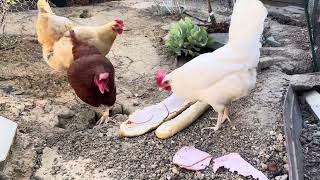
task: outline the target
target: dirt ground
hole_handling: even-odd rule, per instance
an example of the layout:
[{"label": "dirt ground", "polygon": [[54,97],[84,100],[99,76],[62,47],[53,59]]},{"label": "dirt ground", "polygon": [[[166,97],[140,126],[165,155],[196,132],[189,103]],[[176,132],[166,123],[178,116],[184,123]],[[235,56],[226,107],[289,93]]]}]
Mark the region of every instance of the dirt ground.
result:
[{"label": "dirt ground", "polygon": [[305,171],[304,178],[307,180],[315,180],[319,177],[320,173],[319,171],[320,167],[320,158],[319,154],[320,150],[319,146],[320,142],[320,129],[319,124],[317,124],[318,121],[311,111],[309,107],[306,103],[303,103],[302,108],[302,116],[305,123],[302,132],[300,139],[303,148],[304,160],[304,173]]},{"label": "dirt ground", "polygon": [[[64,74],[52,71],[42,59],[41,48],[36,39],[34,26],[37,11],[29,11],[10,15],[6,31],[19,41],[14,48],[0,51],[0,115],[15,121],[19,124],[16,140],[10,157],[0,179],[147,179],[250,179],[222,170],[214,174],[211,167],[199,172],[193,172],[181,169],[172,164],[172,159],[175,152],[184,145],[192,145],[217,157],[233,152],[237,152],[250,163],[273,179],[277,176],[288,174],[287,155],[285,149],[282,116],[283,98],[292,74],[311,72],[311,62],[309,50],[307,28],[303,27],[281,24],[277,21],[268,19],[266,24],[270,33],[282,45],[279,47],[266,46],[262,48],[261,63],[262,70],[258,74],[256,88],[250,95],[233,103],[231,109],[231,117],[237,129],[233,131],[227,122],[217,133],[208,131],[201,133],[201,129],[216,123],[211,118],[217,115],[211,109],[184,131],[167,140],[158,140],[152,132],[136,138],[123,138],[118,135],[120,123],[127,119],[126,115],[119,114],[112,117],[116,122],[100,126],[93,126],[96,116],[92,108],[79,100],[68,84]],[[154,82],[154,72],[160,68],[171,70],[175,68],[175,58],[164,48],[162,38],[167,33],[161,28],[176,19],[169,16],[157,16],[149,1],[126,0],[118,2],[109,2],[92,6],[57,9],[57,13],[68,17],[83,24],[101,24],[120,17],[126,22],[126,32],[118,37],[108,56],[116,67],[116,79],[118,90],[117,102],[132,110],[156,103],[168,96],[165,92],[158,92]],[[230,12],[220,6],[214,5],[218,21],[226,20]],[[84,8],[90,11],[92,17],[84,19],[78,18]]]}]

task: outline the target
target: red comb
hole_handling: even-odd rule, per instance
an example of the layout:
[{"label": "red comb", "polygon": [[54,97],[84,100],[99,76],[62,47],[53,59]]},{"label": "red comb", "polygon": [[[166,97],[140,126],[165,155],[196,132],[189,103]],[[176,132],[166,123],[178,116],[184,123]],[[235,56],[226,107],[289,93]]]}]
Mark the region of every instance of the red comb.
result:
[{"label": "red comb", "polygon": [[155,77],[157,85],[160,87],[162,84],[162,82],[166,75],[166,72],[163,70],[158,70],[156,73],[156,77]]},{"label": "red comb", "polygon": [[124,26],[124,21],[120,19],[116,19],[116,21],[115,19],[116,23],[122,26]]}]

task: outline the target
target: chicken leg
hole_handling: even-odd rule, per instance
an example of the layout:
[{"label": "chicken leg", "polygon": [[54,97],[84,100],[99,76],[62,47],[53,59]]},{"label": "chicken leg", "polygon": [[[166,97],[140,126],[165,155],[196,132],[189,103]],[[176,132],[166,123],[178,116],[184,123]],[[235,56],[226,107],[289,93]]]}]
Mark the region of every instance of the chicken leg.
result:
[{"label": "chicken leg", "polygon": [[105,112],[102,113],[102,117],[97,121],[96,125],[100,125],[108,122],[109,120],[109,113],[110,107],[107,106]]},{"label": "chicken leg", "polygon": [[218,114],[217,123],[215,127],[207,127],[202,129],[202,130],[213,129],[215,131],[217,131],[225,121],[226,120],[228,120],[230,123],[232,127],[233,130],[234,128],[234,126],[233,126],[229,117],[229,108],[225,107],[224,110],[225,111],[218,112]]}]

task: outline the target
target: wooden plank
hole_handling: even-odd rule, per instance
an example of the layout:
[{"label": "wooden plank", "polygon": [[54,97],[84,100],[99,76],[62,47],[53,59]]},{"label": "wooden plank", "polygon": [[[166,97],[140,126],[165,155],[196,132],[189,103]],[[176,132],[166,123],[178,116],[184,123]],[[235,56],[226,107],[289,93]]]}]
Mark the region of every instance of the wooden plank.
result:
[{"label": "wooden plank", "polygon": [[9,155],[10,150],[15,138],[17,127],[17,123],[14,122],[10,120],[0,116],[0,171],[3,170],[4,167],[7,159]]},{"label": "wooden plank", "polygon": [[317,91],[313,90],[311,91],[309,91],[305,93],[304,93],[303,97],[304,96],[306,101],[310,107],[312,111],[319,121],[320,119],[320,95]]}]

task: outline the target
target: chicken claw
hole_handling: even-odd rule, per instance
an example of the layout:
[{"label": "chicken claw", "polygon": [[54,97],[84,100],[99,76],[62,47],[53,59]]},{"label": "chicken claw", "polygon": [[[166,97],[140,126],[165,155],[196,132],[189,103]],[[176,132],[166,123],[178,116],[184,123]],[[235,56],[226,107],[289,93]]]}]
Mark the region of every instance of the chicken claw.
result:
[{"label": "chicken claw", "polygon": [[109,120],[109,111],[110,107],[107,107],[105,112],[103,112],[102,117],[97,121],[96,125],[100,125],[108,122]]},{"label": "chicken claw", "polygon": [[[225,121],[226,120],[228,120],[230,123],[232,127],[232,129],[236,129],[235,128],[229,117],[229,109],[227,108],[225,108],[223,114],[222,112],[218,112],[218,114],[217,123],[215,127],[208,127],[201,129],[201,131],[205,130],[212,129],[215,131],[219,130],[221,126]],[[211,119],[215,119],[217,118],[213,118]]]},{"label": "chicken claw", "polygon": [[233,130],[235,130],[236,129],[234,124],[232,122],[229,117],[229,108],[226,107],[224,110],[224,114],[223,117],[224,121],[227,120],[228,120]]}]

